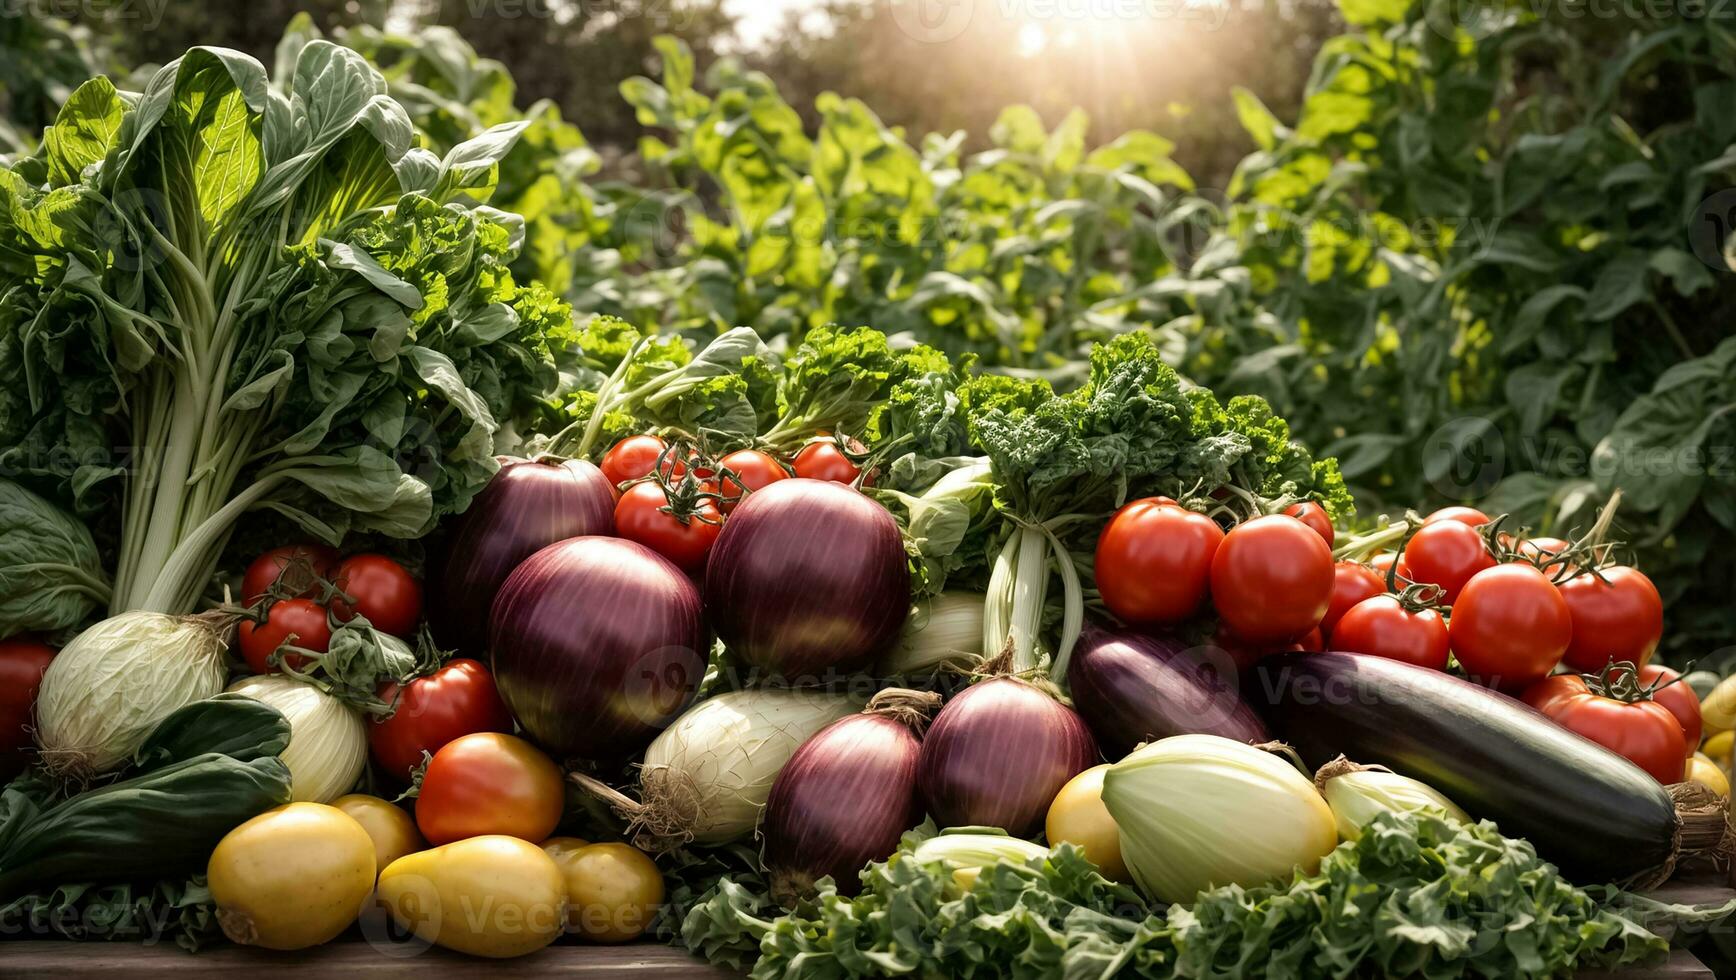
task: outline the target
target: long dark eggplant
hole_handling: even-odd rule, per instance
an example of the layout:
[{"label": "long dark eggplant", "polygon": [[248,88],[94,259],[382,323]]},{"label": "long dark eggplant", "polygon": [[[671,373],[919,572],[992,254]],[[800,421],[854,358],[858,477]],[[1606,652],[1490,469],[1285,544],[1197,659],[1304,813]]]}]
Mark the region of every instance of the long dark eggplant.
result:
[{"label": "long dark eggplant", "polygon": [[1517,700],[1437,671],[1387,659],[1352,653],[1287,654],[1261,662],[1254,699],[1262,701],[1273,735],[1291,744],[1316,768],[1342,753],[1354,762],[1382,765],[1435,787],[1475,817],[1493,820],[1505,834],[1526,839],[1572,881],[1652,887],[1668,875],[1679,859],[1723,845],[1725,814],[1722,806],[1700,806],[1681,813],[1672,792],[1630,761],[1555,724]]},{"label": "long dark eggplant", "polygon": [[1173,639],[1087,628],[1073,652],[1067,672],[1070,693],[1079,714],[1085,719],[1108,758],[1116,760],[1143,742],[1179,734],[1212,734],[1251,744],[1266,741],[1268,736],[1257,714],[1239,697],[1236,666],[1225,656],[1215,662]]}]

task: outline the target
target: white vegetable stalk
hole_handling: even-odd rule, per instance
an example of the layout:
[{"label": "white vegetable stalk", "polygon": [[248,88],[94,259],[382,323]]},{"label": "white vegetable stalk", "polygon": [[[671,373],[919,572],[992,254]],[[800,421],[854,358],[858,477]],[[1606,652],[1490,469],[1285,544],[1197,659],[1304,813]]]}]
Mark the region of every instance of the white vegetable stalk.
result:
[{"label": "white vegetable stalk", "polygon": [[1471,823],[1469,815],[1445,796],[1425,783],[1381,768],[1357,765],[1340,756],[1322,768],[1316,775],[1316,783],[1333,813],[1340,836],[1347,841],[1359,840],[1363,829],[1381,812],[1408,812],[1431,809],[1443,812],[1447,818],[1459,823]]},{"label": "white vegetable stalk", "polygon": [[291,773],[293,802],[330,803],[354,788],[366,765],[368,748],[364,721],[338,699],[308,684],[280,674],[247,677],[231,685],[227,691],[261,701],[282,713],[291,726],[290,743],[280,757]]},{"label": "white vegetable stalk", "polygon": [[1003,834],[943,832],[917,845],[911,852],[911,857],[920,864],[940,863],[951,869],[955,883],[961,888],[968,889],[973,885],[982,870],[1003,862],[1023,867],[1033,859],[1047,858],[1049,849],[1029,841]]},{"label": "white vegetable stalk", "polygon": [[109,618],[82,632],[61,650],[44,673],[36,705],[36,737],[44,763],[53,772],[80,780],[112,771],[128,761],[157,725],[176,710],[222,692],[225,675],[226,633],[232,620],[221,616],[180,617],[137,611]]},{"label": "white vegetable stalk", "polygon": [[1218,736],[1194,734],[1171,737],[1143,746],[1109,768],[1104,779],[1103,802],[1118,826],[1123,858],[1138,885],[1150,896],[1169,903],[1189,904],[1205,889],[1232,884],[1253,887],[1289,877],[1297,868],[1312,875],[1322,858],[1339,844],[1334,815],[1311,782],[1285,759],[1249,745]]},{"label": "white vegetable stalk", "polygon": [[948,666],[966,666],[984,657],[983,637],[986,597],[974,592],[948,591],[932,597],[918,606],[908,621],[896,645],[882,659],[876,670],[876,676],[927,677]]},{"label": "white vegetable stalk", "polygon": [[640,845],[658,850],[688,842],[717,844],[752,836],[776,777],[799,746],[824,727],[861,709],[860,699],[820,692],[779,690],[750,690],[725,693],[701,702],[683,714],[647,747],[640,775],[640,802],[580,773],[572,776],[578,785],[607,802],[637,827]]}]

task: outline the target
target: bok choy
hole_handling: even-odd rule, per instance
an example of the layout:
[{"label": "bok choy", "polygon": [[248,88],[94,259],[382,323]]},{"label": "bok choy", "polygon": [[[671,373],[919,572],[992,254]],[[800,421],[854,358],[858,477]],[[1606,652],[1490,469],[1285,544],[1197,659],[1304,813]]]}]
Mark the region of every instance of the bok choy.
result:
[{"label": "bok choy", "polygon": [[252,58],[226,49],[196,48],[156,72],[141,93],[123,92],[100,76],[73,92],[35,154],[0,172],[0,447],[0,465],[95,522],[117,514],[119,546],[110,611],[188,612],[195,606],[239,517],[250,510],[272,510],[333,543],[354,528],[413,538],[427,531],[438,516],[461,509],[495,470],[496,444],[508,430],[535,420],[558,382],[555,356],[572,339],[569,310],[542,287],[518,285],[506,269],[522,237],[522,219],[481,206],[523,122],[494,127],[439,158],[415,145],[411,122],[379,73],[354,51],[318,39],[282,53],[287,70],[274,79]]}]

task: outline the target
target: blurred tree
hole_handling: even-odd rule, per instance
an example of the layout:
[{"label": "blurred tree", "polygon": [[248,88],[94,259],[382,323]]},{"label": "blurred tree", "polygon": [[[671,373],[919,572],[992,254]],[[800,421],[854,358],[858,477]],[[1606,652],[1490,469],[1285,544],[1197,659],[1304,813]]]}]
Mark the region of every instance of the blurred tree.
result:
[{"label": "blurred tree", "polygon": [[[826,90],[864,97],[884,121],[915,134],[964,129],[981,149],[999,112],[1010,103],[1028,103],[1053,125],[1075,106],[1091,116],[1090,144],[1104,143],[1131,129],[1153,129],[1178,143],[1176,158],[1206,188],[1221,188],[1251,144],[1236,121],[1230,86],[1247,87],[1283,116],[1297,111],[1316,51],[1341,25],[1331,0],[1154,0],[1141,4],[1009,4],[982,0],[952,8],[969,10],[969,19],[923,26],[917,0],[817,0],[817,10],[795,10],[748,60],[771,76],[812,127],[814,97]],[[1111,16],[1123,9],[1141,16]]]},{"label": "blurred tree", "polygon": [[651,71],[657,63],[651,41],[657,34],[672,34],[686,41],[703,67],[714,60],[733,34],[735,21],[719,0],[401,0],[396,15],[414,22],[452,27],[483,56],[502,61],[512,74],[522,103],[548,97],[560,106],[564,119],[578,126],[591,143],[631,149],[641,133],[632,108],[617,93],[622,80]]},{"label": "blurred tree", "polygon": [[122,64],[134,66],[165,63],[197,45],[223,46],[241,50],[269,64],[276,45],[291,17],[305,11],[323,31],[360,23],[383,24],[392,6],[392,0],[245,0],[241,2],[200,2],[128,3],[121,0],[95,0],[89,3],[64,5],[77,22],[100,36]]}]

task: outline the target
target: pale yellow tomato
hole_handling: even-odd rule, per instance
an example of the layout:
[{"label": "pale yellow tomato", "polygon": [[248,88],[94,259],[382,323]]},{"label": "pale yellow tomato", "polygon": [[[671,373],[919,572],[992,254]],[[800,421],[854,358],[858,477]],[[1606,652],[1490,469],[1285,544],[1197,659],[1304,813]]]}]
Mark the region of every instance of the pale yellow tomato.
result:
[{"label": "pale yellow tomato", "polygon": [[350,794],[333,801],[331,805],[355,819],[368,834],[374,844],[377,870],[382,871],[395,860],[426,847],[413,818],[403,809],[381,798],[362,794]]},{"label": "pale yellow tomato", "polygon": [[515,837],[489,835],[468,838],[399,858],[380,874],[377,897],[399,924],[423,939],[446,948],[478,956],[504,958],[525,955],[545,947],[561,935],[565,922],[566,888],[561,869],[540,847]]},{"label": "pale yellow tomato", "polygon": [[1047,840],[1051,845],[1068,842],[1080,847],[1088,860],[1095,864],[1106,878],[1126,881],[1128,874],[1121,852],[1118,828],[1102,801],[1103,777],[1111,766],[1103,764],[1084,770],[1067,782],[1051,802],[1045,824]]},{"label": "pale yellow tomato", "polygon": [[298,801],[266,812],[234,828],[215,848],[208,863],[207,881],[224,934],[237,943],[281,950],[301,949],[325,943],[340,934],[356,919],[373,888],[375,875],[375,845],[360,823],[334,806]]},{"label": "pale yellow tomato", "polygon": [[1683,780],[1701,784],[1724,798],[1730,797],[1731,787],[1730,782],[1724,771],[1709,758],[1702,754],[1697,753],[1688,760]]},{"label": "pale yellow tomato", "polygon": [[624,843],[602,843],[574,848],[560,848],[556,858],[564,878],[568,901],[568,930],[595,942],[623,942],[635,939],[650,927],[664,900],[664,882],[653,861],[646,854]]}]

